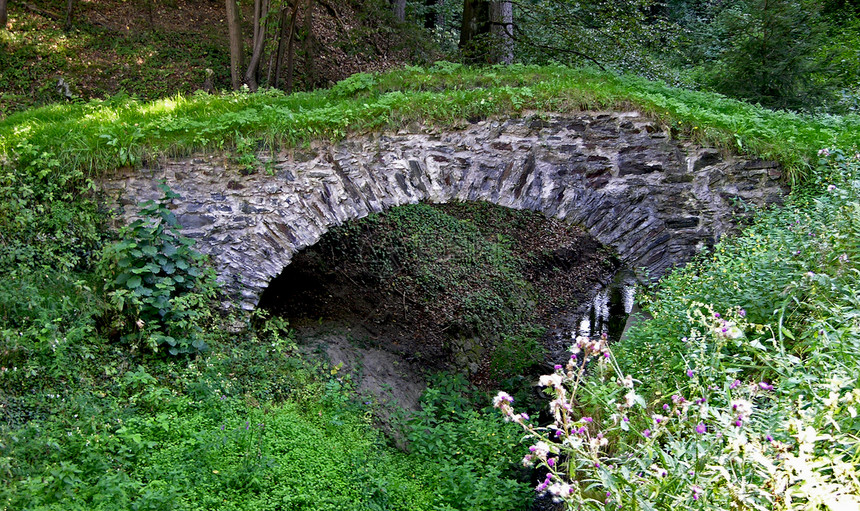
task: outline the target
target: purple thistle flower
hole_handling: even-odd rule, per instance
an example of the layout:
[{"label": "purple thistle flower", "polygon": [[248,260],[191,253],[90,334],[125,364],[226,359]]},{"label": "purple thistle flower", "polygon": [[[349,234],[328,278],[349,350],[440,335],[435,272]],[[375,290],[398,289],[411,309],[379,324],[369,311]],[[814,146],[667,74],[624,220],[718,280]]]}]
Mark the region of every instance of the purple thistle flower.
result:
[{"label": "purple thistle flower", "polygon": [[740,386],[741,383],[740,380],[736,379],[730,384],[729,388],[733,390]]},{"label": "purple thistle flower", "polygon": [[688,369],[686,373],[688,377],[692,378],[694,375],[695,374],[693,370],[692,369]]},{"label": "purple thistle flower", "polygon": [[562,369],[562,365],[558,364],[555,364],[557,365],[554,365],[554,369],[557,371]]},{"label": "purple thistle flower", "polygon": [[745,309],[739,309],[738,314],[740,317],[744,317],[746,316],[746,312]]},{"label": "purple thistle flower", "polygon": [[590,417],[583,417],[582,420],[587,423],[589,423],[593,422],[593,419]]},{"label": "purple thistle flower", "polygon": [[668,404],[664,404],[662,408],[664,409],[662,410],[669,410],[669,408],[670,408]]},{"label": "purple thistle flower", "polygon": [[547,464],[549,467],[553,467],[555,464],[555,458],[548,458],[547,460]]},{"label": "purple thistle flower", "polygon": [[759,387],[764,390],[770,391],[774,389],[773,385],[770,384],[764,381],[763,381],[759,383]]},{"label": "purple thistle flower", "polygon": [[773,442],[773,437],[769,434],[767,435],[766,436],[766,441],[771,442]]},{"label": "purple thistle flower", "polygon": [[704,434],[706,431],[706,426],[703,424],[705,423],[700,423],[696,426],[695,431],[699,434]]},{"label": "purple thistle flower", "polygon": [[642,435],[647,438],[649,438],[651,437],[651,433],[650,429],[646,429],[642,431]]}]

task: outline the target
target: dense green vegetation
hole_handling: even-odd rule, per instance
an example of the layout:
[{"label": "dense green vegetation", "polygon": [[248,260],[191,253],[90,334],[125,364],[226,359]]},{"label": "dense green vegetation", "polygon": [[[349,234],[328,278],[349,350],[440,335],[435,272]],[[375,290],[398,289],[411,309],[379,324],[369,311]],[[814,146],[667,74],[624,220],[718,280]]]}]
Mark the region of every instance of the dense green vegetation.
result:
[{"label": "dense green vegetation", "polygon": [[[854,3],[841,0],[623,0],[608,2],[581,0],[540,0],[524,2],[477,0],[354,0],[333,4],[325,0],[244,2],[238,8],[244,47],[231,49],[225,5],[189,0],[136,4],[114,0],[66,3],[55,0],[37,0],[23,4],[13,2],[0,36],[0,117],[24,107],[64,100],[65,92],[56,90],[57,78],[63,78],[71,95],[85,100],[126,93],[150,99],[205,90],[276,88],[293,92],[329,85],[358,72],[368,72],[443,59],[463,62],[585,65],[661,80],[692,89],[717,92],[771,108],[834,113],[856,112],[858,107],[860,13]],[[231,57],[244,57],[244,65],[231,80]],[[257,49],[250,31],[264,37]]]},{"label": "dense green vegetation", "polygon": [[409,68],[380,75],[357,74],[329,89],[288,95],[275,90],[257,94],[237,93],[218,95],[199,94],[146,102],[125,97],[70,104],[59,104],[15,114],[0,121],[0,159],[28,158],[27,151],[45,151],[60,166],[98,172],[155,159],[161,155],[185,154],[197,150],[229,150],[244,147],[297,145],[318,137],[340,138],[351,132],[405,125],[412,121],[448,123],[536,111],[562,112],[586,109],[636,109],[661,119],[677,135],[784,163],[794,179],[804,178],[817,149],[829,145],[851,147],[860,141],[860,119],[854,116],[806,116],[789,112],[775,112],[710,93],[693,92],[629,76],[569,67],[498,66],[484,71],[442,61],[429,68]]},{"label": "dense green vegetation", "polygon": [[[860,307],[857,281],[860,274],[860,155],[825,148],[810,187],[797,191],[784,209],[763,212],[742,235],[719,244],[712,254],[702,254],[696,262],[664,278],[645,308],[654,318],[634,326],[623,341],[612,347],[578,338],[571,363],[540,379],[554,399],[550,404],[555,419],[545,427],[535,427],[519,418],[504,393],[495,401],[512,421],[521,423],[535,443],[526,461],[549,469],[556,476],[542,487],[570,504],[571,509],[588,498],[589,507],[635,509],[853,509],[860,505],[860,487],[857,483],[858,459],[857,373],[860,356]],[[592,374],[579,372],[591,358]]]},{"label": "dense green vegetation", "polygon": [[[286,95],[279,91],[176,95],[148,102],[125,95],[67,102],[7,115],[0,123],[0,330],[0,504],[5,509],[525,509],[530,497],[529,472],[517,466],[527,451],[519,426],[484,408],[488,399],[455,377],[442,377],[426,392],[423,411],[401,425],[410,448],[400,452],[372,426],[373,406],[352,399],[350,379],[303,356],[281,320],[222,317],[216,286],[190,243],[179,236],[165,202],[144,206],[149,220],[115,233],[105,228],[110,219],[97,200],[93,179],[118,167],[136,167],[160,157],[212,150],[230,152],[239,167],[254,167],[257,149],[277,149],[374,129],[408,127],[413,121],[454,127],[492,117],[595,109],[637,109],[662,121],[672,135],[784,163],[795,189],[786,209],[760,212],[751,228],[661,281],[646,307],[655,319],[641,323],[612,352],[599,348],[604,367],[545,382],[577,399],[556,423],[567,439],[566,458],[548,456],[537,443],[531,461],[557,473],[555,491],[593,508],[820,508],[857,503],[857,364],[860,341],[858,155],[860,120],[854,115],[816,115],[771,110],[732,99],[727,94],[783,109],[850,111],[856,109],[856,16],[831,2],[820,12],[808,2],[698,2],[677,0],[653,12],[651,2],[627,2],[600,15],[618,17],[639,9],[616,26],[629,27],[630,38],[611,48],[595,22],[561,25],[516,52],[522,62],[590,63],[608,68],[521,64],[473,68],[449,61],[387,73],[358,73],[328,89]],[[0,83],[35,85],[48,69],[28,64],[61,33],[45,32],[44,40],[0,30],[3,44],[16,49]],[[533,27],[565,22],[559,4],[577,11],[582,2],[538,2]],[[223,48],[204,57],[198,44],[192,53],[225,80]],[[619,73],[620,69],[717,92],[694,91]],[[578,37],[589,53],[562,59]],[[677,22],[677,41],[661,28],[663,21]],[[76,47],[60,45],[55,60],[74,54]],[[428,214],[415,229],[430,229],[438,219]],[[454,20],[462,13],[449,1],[444,14]],[[439,30],[440,44],[452,46],[452,34]],[[763,40],[784,52],[761,54]],[[501,342],[517,358],[516,339]],[[833,72],[834,53],[848,63]],[[427,14],[411,1],[410,17]],[[224,326],[241,323],[247,328],[235,334]],[[167,94],[152,84],[148,98]],[[517,302],[510,289],[502,288],[503,299]],[[779,29],[766,39],[762,27]],[[505,259],[490,262],[505,270]]]}]

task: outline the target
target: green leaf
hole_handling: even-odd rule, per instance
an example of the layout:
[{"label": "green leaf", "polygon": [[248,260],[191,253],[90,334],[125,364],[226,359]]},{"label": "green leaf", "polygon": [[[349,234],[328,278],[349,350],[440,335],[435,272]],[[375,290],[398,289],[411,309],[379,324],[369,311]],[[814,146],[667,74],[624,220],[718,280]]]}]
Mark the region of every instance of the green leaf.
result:
[{"label": "green leaf", "polygon": [[142,281],[141,277],[138,275],[134,275],[133,277],[127,278],[126,285],[128,289],[133,289],[140,288]]}]

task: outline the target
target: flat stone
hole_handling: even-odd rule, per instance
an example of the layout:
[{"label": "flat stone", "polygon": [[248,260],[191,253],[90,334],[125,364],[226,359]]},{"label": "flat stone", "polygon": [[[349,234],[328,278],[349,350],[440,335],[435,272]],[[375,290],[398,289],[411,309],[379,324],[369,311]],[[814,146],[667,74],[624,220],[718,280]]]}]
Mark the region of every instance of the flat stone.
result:
[{"label": "flat stone", "polygon": [[298,250],[315,243],[331,226],[396,206],[428,199],[438,203],[459,200],[489,201],[506,207],[534,210],[585,226],[596,238],[616,249],[620,258],[635,267],[644,266],[655,278],[733,229],[737,219],[733,196],[759,207],[782,202],[781,171],[773,162],[744,159],[667,137],[651,120],[635,113],[584,113],[481,122],[444,131],[416,124],[400,134],[373,133],[336,142],[316,142],[310,147],[268,156],[276,175],[260,172],[242,176],[238,169],[224,169],[219,155],[170,160],[135,172],[127,171],[104,178],[100,185],[117,211],[128,222],[138,214],[136,204],[161,197],[157,184],[163,178],[182,197],[170,205],[186,234],[198,240],[196,249],[211,255],[219,278],[246,310],[252,310],[269,281],[283,270]]}]

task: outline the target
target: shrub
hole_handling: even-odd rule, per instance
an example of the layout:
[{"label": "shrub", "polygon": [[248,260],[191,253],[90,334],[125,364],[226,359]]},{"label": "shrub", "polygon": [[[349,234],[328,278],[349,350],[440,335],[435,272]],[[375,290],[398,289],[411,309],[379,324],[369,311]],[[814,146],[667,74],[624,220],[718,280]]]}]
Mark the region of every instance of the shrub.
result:
[{"label": "shrub", "polygon": [[529,490],[524,478],[527,474],[516,466],[524,447],[518,444],[520,435],[512,425],[504,424],[500,415],[491,409],[480,411],[476,409],[468,395],[476,393],[462,376],[443,376],[427,389],[422,397],[422,409],[410,421],[408,438],[411,455],[424,470],[434,489],[436,509],[505,510],[526,509],[529,502]]},{"label": "shrub", "polygon": [[165,194],[159,202],[151,201],[141,204],[140,219],[134,221],[121,232],[119,241],[106,247],[103,252],[101,270],[106,279],[105,289],[112,304],[120,314],[121,327],[127,340],[141,339],[154,351],[163,346],[172,355],[205,350],[206,346],[199,323],[210,315],[209,302],[215,295],[214,272],[204,269],[202,255],[192,249],[193,240],[180,235],[176,217],[168,207],[171,201],[179,196],[162,183],[161,188]]}]

